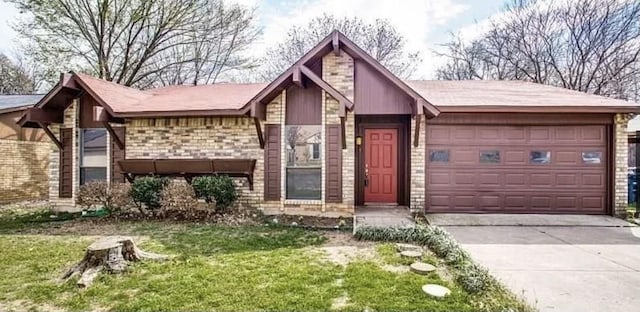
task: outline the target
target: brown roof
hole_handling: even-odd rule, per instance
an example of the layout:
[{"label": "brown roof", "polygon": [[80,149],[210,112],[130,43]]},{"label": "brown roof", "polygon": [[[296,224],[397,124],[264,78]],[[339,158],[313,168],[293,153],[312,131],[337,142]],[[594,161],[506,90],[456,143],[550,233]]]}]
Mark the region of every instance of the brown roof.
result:
[{"label": "brown roof", "polygon": [[163,87],[144,91],[96,78],[83,74],[76,74],[77,78],[90,90],[93,96],[100,100],[110,108],[112,113],[123,117],[134,114],[143,113],[158,113],[177,112],[227,111],[240,110],[254,96],[267,85],[265,84],[238,84],[222,83],[211,85],[190,86],[184,85]]},{"label": "brown roof", "polygon": [[[593,95],[557,87],[520,81],[474,80],[458,81],[428,80],[406,81],[407,85],[443,112],[515,112],[538,111],[548,109],[566,112],[640,112],[638,104],[597,95]],[[80,84],[86,86],[91,94],[108,106],[115,115],[122,117],[145,115],[173,115],[179,111],[181,116],[193,113],[209,112],[213,115],[221,112],[241,114],[250,101],[266,87],[267,83],[249,84],[222,83],[211,85],[189,86],[172,86],[142,91],[82,74],[76,74]]]},{"label": "brown roof", "polygon": [[640,112],[640,107],[635,103],[551,86],[528,82],[518,81],[476,80],[453,81],[437,80],[425,80],[421,81],[407,81],[407,84],[436,106],[443,112],[451,112],[462,111],[471,112],[475,111],[510,112],[517,112],[537,109],[554,108],[554,111],[561,110],[569,112],[592,111],[600,110],[610,112],[618,110],[625,112]]}]

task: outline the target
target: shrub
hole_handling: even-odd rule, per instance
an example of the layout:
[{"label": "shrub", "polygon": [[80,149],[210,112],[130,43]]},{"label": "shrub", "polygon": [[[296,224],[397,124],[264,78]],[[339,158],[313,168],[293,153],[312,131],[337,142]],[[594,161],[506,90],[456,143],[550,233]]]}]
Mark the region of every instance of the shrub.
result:
[{"label": "shrub", "polygon": [[444,230],[438,227],[424,226],[419,225],[413,228],[399,227],[390,227],[386,228],[374,227],[358,227],[354,234],[355,238],[362,240],[414,243],[425,246],[443,260],[454,269],[456,281],[465,290],[470,293],[475,293],[487,290],[492,285],[498,284],[495,278],[489,274],[487,270],[473,262],[467,252],[463,250],[451,236]]},{"label": "shrub", "polygon": [[190,213],[197,209],[199,204],[196,198],[193,188],[187,184],[173,181],[167,184],[162,190],[161,197],[161,208],[163,212],[170,211],[177,211],[185,217],[189,217],[193,215]]},{"label": "shrub", "polygon": [[234,204],[237,198],[237,194],[234,182],[229,176],[203,176],[202,177],[198,177],[193,180],[192,185],[197,198],[204,199],[207,203],[211,203],[215,201],[217,211],[225,210]]},{"label": "shrub", "polygon": [[77,197],[77,204],[87,209],[105,207],[109,206],[109,196],[108,183],[105,181],[91,181],[79,187]]},{"label": "shrub", "polygon": [[113,214],[118,214],[126,210],[131,207],[133,203],[129,192],[130,188],[128,184],[122,183],[117,183],[109,184],[105,181],[91,181],[79,187],[77,204],[86,208],[96,208],[103,207],[108,210]]},{"label": "shrub", "polygon": [[135,180],[132,184],[130,193],[133,200],[141,211],[143,213],[147,213],[146,209],[156,210],[161,207],[162,189],[168,183],[168,179],[155,177],[142,177]]}]

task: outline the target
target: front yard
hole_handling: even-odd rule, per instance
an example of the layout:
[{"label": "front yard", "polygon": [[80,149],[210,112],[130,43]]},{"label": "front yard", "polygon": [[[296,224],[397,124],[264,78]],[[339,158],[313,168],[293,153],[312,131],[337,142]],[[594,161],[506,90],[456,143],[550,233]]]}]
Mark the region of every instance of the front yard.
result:
[{"label": "front yard", "polygon": [[[164,311],[206,310],[229,311],[364,311],[498,311],[507,308],[522,310],[528,309],[511,294],[501,289],[479,294],[469,294],[456,285],[443,262],[429,253],[424,260],[440,267],[437,271],[424,276],[409,272],[406,261],[398,256],[393,245],[357,241],[345,232],[320,232],[266,225],[236,226],[158,222],[96,222],[83,220],[37,223],[25,223],[30,218],[0,216],[0,310],[71,310]],[[175,255],[171,260],[164,262],[149,261],[136,263],[123,275],[101,274],[89,289],[78,289],[74,281],[60,282],[59,278],[66,268],[82,258],[85,248],[97,238],[106,235],[132,235],[142,248],[149,251]],[[420,288],[428,282],[448,286],[453,293],[441,300],[428,297]]]}]

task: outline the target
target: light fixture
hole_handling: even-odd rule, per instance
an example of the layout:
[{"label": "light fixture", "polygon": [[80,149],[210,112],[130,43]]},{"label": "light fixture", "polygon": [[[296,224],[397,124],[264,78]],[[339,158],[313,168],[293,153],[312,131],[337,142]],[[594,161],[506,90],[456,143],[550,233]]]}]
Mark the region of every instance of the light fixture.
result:
[{"label": "light fixture", "polygon": [[362,143],[362,136],[356,136],[356,142],[355,140],[356,145],[360,146]]}]

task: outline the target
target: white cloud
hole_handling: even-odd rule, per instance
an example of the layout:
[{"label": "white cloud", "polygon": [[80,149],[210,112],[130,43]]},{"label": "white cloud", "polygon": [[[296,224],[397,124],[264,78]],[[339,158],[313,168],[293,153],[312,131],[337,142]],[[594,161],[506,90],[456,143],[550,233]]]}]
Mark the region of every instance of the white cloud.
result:
[{"label": "white cloud", "polygon": [[284,8],[268,8],[263,1],[259,10],[264,28],[263,37],[261,41],[254,51],[256,54],[264,51],[269,44],[273,44],[280,41],[287,30],[296,25],[304,26],[308,20],[323,13],[328,13],[340,17],[349,16],[357,16],[366,21],[372,21],[378,18],[388,19],[407,40],[407,49],[411,51],[419,51],[424,61],[415,73],[416,78],[430,77],[434,69],[432,62],[430,61],[433,42],[430,38],[434,32],[471,7],[458,0],[403,0],[402,2],[385,0],[325,0],[323,1],[284,1]]},{"label": "white cloud", "polygon": [[0,1],[0,53],[9,54],[14,53],[16,47],[15,42],[17,34],[12,28],[11,25],[12,21],[16,19],[19,14],[19,12],[13,4],[2,1]]}]

